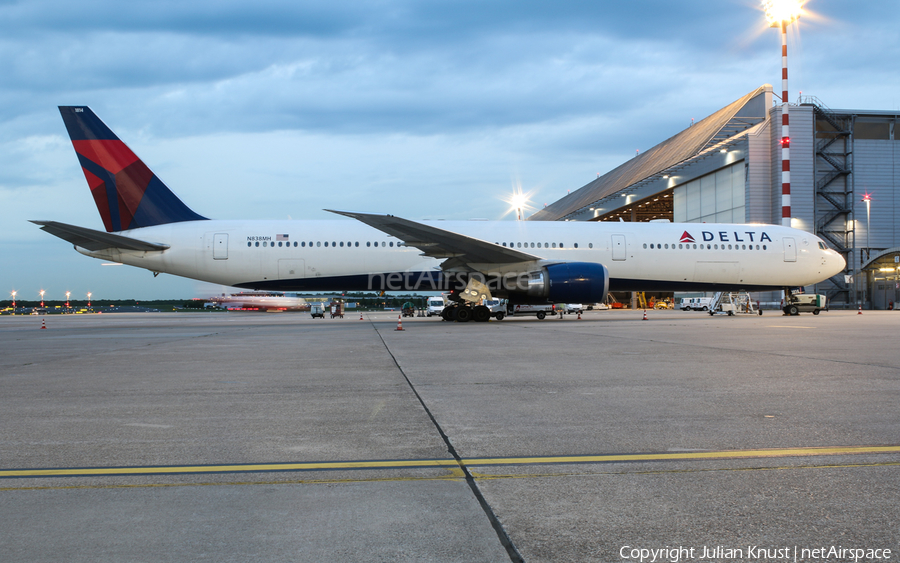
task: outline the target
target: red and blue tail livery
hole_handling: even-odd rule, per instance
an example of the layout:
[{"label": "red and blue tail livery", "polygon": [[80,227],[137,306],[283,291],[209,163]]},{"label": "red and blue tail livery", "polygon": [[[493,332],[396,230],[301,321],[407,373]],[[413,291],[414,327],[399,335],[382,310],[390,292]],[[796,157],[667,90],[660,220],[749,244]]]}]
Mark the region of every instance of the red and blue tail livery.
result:
[{"label": "red and blue tail livery", "polygon": [[107,232],[114,232],[171,223],[206,219],[190,209],[103,123],[88,106],[60,106],[59,109]]}]

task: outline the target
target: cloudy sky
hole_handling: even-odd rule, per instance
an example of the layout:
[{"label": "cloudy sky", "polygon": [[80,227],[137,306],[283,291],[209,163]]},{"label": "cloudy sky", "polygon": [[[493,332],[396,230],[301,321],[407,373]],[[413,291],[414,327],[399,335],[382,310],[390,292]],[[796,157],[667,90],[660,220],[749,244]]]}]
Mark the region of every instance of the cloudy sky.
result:
[{"label": "cloudy sky", "polygon": [[[202,296],[212,289],[199,283],[122,266],[104,266],[28,223],[28,219],[54,220],[103,230],[57,109],[58,105],[89,105],[194,210],[210,218],[327,219],[323,207],[391,213],[413,219],[511,219],[503,199],[518,182],[538,206],[550,203],[654,145],[766,82],[780,87],[780,36],[766,27],[759,3],[752,0],[672,0],[547,2],[496,0],[229,1],[0,0],[0,289],[32,300],[43,287],[53,299],[92,291],[96,297],[145,299]],[[802,90],[833,108],[895,110],[900,102],[900,4],[895,0],[811,0],[789,39],[791,97]]]}]

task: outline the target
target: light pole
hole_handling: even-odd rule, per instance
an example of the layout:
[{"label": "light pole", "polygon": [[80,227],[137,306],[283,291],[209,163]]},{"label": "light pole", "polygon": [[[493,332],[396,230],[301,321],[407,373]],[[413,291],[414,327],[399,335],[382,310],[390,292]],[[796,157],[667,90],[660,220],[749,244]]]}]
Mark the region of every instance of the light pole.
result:
[{"label": "light pole", "polygon": [[[861,201],[865,202],[867,211],[866,243],[866,262],[868,262],[870,258],[870,241],[869,237],[870,227],[870,208],[872,199],[870,194],[866,191]],[[867,301],[870,282],[868,274],[865,277],[865,284],[863,294],[863,303]]]},{"label": "light pole", "polygon": [[90,292],[87,293],[88,301],[87,306],[89,310],[91,307],[91,299],[92,293]]},{"label": "light pole", "polygon": [[866,244],[866,261],[870,260],[870,244],[869,240],[870,224],[870,206],[872,199],[870,194],[866,192],[863,197],[861,201],[866,204],[867,214]]},{"label": "light pole", "polygon": [[43,310],[44,306],[44,298],[45,290],[41,290],[39,291],[41,298],[41,305],[40,305]]},{"label": "light pole", "polygon": [[782,44],[782,195],[782,226],[791,227],[791,211],[790,154],[788,86],[787,53],[787,26],[800,17],[802,0],[763,0],[764,8],[767,21],[770,27],[780,27]]},{"label": "light pole", "polygon": [[11,293],[12,297],[12,306],[13,310],[12,313],[15,314],[16,308],[16,299],[17,291],[13,290]]},{"label": "light pole", "polygon": [[70,291],[66,291],[66,299],[67,297],[66,304],[66,309],[68,312],[69,306],[69,300],[71,293]]}]

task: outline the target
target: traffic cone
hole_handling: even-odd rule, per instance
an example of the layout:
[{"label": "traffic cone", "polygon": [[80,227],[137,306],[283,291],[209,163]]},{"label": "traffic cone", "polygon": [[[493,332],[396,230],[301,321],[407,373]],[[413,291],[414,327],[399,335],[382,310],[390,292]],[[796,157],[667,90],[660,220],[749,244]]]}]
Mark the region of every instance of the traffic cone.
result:
[{"label": "traffic cone", "polygon": [[42,318],[42,326],[40,328],[42,329],[47,329],[44,318],[43,320]]},{"label": "traffic cone", "polygon": [[402,326],[402,315],[398,316],[398,325],[395,331],[404,331],[403,327]]},{"label": "traffic cone", "polygon": [[581,311],[578,311],[577,320],[581,320]]},{"label": "traffic cone", "polygon": [[360,321],[363,321],[364,320],[363,315],[362,311],[361,313],[360,311]]},{"label": "traffic cone", "polygon": [[858,310],[858,315],[862,315],[863,313],[862,314],[861,303]]},{"label": "traffic cone", "polygon": [[643,319],[641,319],[645,321],[648,320],[646,310],[644,310],[643,315]]}]

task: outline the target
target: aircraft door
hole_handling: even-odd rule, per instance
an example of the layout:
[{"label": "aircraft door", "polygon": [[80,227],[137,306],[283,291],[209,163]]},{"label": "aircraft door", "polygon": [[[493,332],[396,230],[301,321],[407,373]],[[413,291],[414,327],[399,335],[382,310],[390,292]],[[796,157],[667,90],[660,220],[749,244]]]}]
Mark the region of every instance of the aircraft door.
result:
[{"label": "aircraft door", "polygon": [[796,240],[792,237],[783,237],[784,251],[784,262],[796,262],[797,260]]},{"label": "aircraft door", "polygon": [[213,240],[213,260],[226,260],[228,257],[228,234],[216,233]]},{"label": "aircraft door", "polygon": [[627,250],[626,243],[626,237],[622,234],[612,234],[612,260],[618,261],[622,261],[626,260],[626,254]]}]

